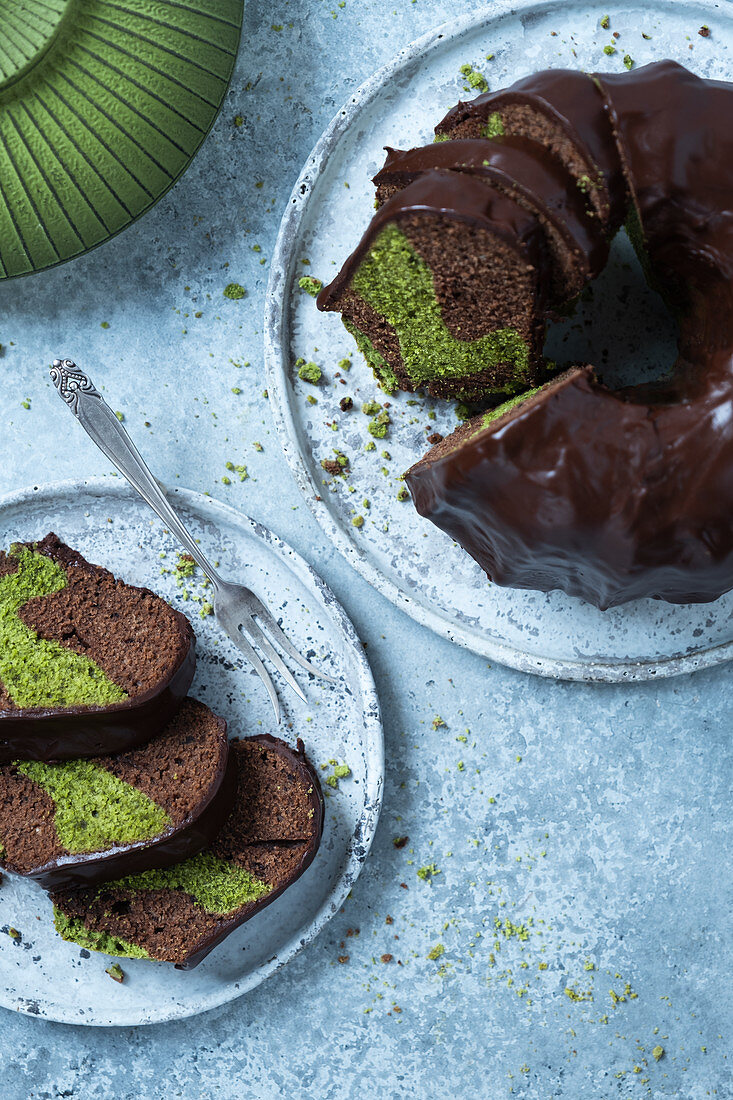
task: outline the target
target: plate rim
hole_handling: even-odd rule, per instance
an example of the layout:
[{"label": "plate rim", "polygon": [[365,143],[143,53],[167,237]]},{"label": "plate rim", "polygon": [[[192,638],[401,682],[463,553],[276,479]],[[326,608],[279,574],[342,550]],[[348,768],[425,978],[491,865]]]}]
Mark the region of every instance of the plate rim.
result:
[{"label": "plate rim", "polygon": [[[290,383],[288,368],[291,306],[290,290],[298,256],[296,248],[317,180],[340,139],[386,84],[418,57],[439,49],[446,39],[455,40],[493,19],[539,12],[545,15],[562,1],[530,0],[493,0],[487,5],[456,20],[445,22],[412,41],[362,83],[337,112],[309,154],[288,198],[273,252],[264,309],[264,358],[271,409],[280,443],[294,479],[325,536],[363,579],[419,624],[477,654],[518,671],[561,680],[614,683],[639,682],[678,676],[719,665],[733,658],[733,640],[688,654],[654,661],[579,661],[528,654],[516,647],[486,635],[482,636],[411,595],[378,568],[334,516],[308,468],[299,443],[299,429],[287,396]],[[713,3],[704,0],[699,6],[718,11]],[[663,7],[671,7],[675,0],[663,0]]]},{"label": "plate rim", "polygon": [[[353,651],[361,694],[365,736],[372,744],[370,759],[375,765],[365,775],[363,804],[346,848],[342,871],[325,896],[309,925],[294,932],[275,955],[255,969],[245,979],[231,982],[195,1006],[178,1003],[140,1019],[138,1015],[103,1019],[70,1018],[54,1005],[50,1010],[44,1009],[41,1001],[7,997],[5,988],[0,984],[0,1007],[53,1022],[92,1027],[129,1027],[163,1023],[192,1017],[229,1003],[255,988],[281,969],[304,948],[316,938],[342,906],[366,862],[376,831],[382,806],[384,787],[384,732],[380,705],[372,671],[355,627],[331,588],[302,556],[269,528],[233,506],[188,488],[166,486],[166,493],[215,524],[217,515],[250,528],[254,537],[259,538],[309,590]],[[46,495],[53,501],[63,494],[79,496],[85,493],[99,497],[127,495],[134,499],[138,494],[116,474],[79,479],[67,479],[32,485],[0,495],[0,518],[10,509]]]}]

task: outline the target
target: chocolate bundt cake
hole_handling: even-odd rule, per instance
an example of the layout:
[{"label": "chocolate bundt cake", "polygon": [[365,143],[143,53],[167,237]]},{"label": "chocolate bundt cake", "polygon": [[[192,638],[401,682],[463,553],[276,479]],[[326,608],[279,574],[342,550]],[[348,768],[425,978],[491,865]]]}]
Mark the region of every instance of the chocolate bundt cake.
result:
[{"label": "chocolate bundt cake", "polygon": [[59,762],[19,761],[0,767],[0,869],[35,879],[48,889],[92,884],[151,868],[163,868],[199,853],[212,841],[231,812],[237,779],[233,767],[227,769],[228,749],[225,723],[200,702],[188,697],[165,729],[145,746],[119,755]]},{"label": "chocolate bundt cake", "polygon": [[[469,178],[487,184],[496,145],[521,141],[550,153],[589,202],[588,214],[610,235],[624,220],[651,284],[660,291],[679,321],[679,355],[670,376],[658,384],[610,390],[597,380],[590,366],[577,367],[477,418],[440,442],[405,475],[417,509],[464,546],[497,584],[545,590],[560,589],[604,608],[645,596],[679,603],[713,601],[733,586],[733,132],[729,124],[733,85],[697,77],[675,62],[661,61],[618,76],[559,70],[535,74],[510,88],[455,107],[438,126],[439,170],[427,150],[392,153],[377,180],[383,197],[392,192],[374,221],[437,171],[455,178],[454,190]],[[530,300],[506,271],[504,294],[520,299],[542,328],[541,311],[552,298],[548,263],[539,265]],[[335,309],[334,284],[349,312],[365,254],[364,241],[333,285],[322,292],[321,306]],[[552,217],[534,215],[544,231],[545,252],[555,253],[556,288],[561,282],[559,252],[548,226],[562,219],[563,204],[555,205],[540,194]],[[357,326],[386,358],[382,332],[392,339],[386,312],[377,317],[363,313]],[[500,171],[516,176],[515,199],[528,212],[534,177],[504,163]],[[529,370],[505,389],[518,390],[543,372],[528,343]],[[483,141],[487,145],[486,165],[465,145]],[[425,259],[437,285],[446,264]],[[475,255],[474,272],[479,283],[482,256]],[[577,202],[567,220],[577,225]],[[597,271],[589,262],[586,280]]]},{"label": "chocolate bundt cake", "polygon": [[187,619],[150,590],[127,585],[103,568],[89,563],[52,533],[36,544],[16,544],[7,552],[0,552],[0,761],[65,759],[120,752],[146,742],[162,730],[186,696],[195,671],[195,638]]},{"label": "chocolate bundt cake", "polygon": [[56,926],[61,936],[84,947],[114,955],[168,961],[185,970],[193,967],[237,927],[274,900],[306,870],[318,850],[323,828],[323,801],[317,774],[305,756],[301,741],[295,751],[280,739],[262,735],[231,742],[230,755],[236,772],[237,790],[233,811],[209,848],[198,856],[166,870],[149,870],[94,889],[53,893]]}]

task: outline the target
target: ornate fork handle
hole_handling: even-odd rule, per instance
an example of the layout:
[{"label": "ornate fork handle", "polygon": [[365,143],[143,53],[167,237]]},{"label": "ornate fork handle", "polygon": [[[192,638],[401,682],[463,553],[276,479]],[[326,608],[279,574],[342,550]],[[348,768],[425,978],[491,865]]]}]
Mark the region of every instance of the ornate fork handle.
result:
[{"label": "ornate fork handle", "polygon": [[120,421],[88,377],[69,359],[55,359],[50,370],[51,378],[59,393],[90,437],[178,539],[217,588],[222,585],[221,579],[170,504]]}]

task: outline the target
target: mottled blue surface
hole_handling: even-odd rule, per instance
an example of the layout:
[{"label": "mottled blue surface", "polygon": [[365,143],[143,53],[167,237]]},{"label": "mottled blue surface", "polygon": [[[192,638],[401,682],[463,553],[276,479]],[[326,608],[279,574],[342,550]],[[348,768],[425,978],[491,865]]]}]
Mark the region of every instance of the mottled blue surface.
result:
[{"label": "mottled blue surface", "polygon": [[[48,359],[56,352],[54,325],[76,324],[79,361],[105,321],[107,391],[162,479],[209,491],[260,519],[301,551],[334,587],[367,644],[384,707],[388,769],[384,811],[371,858],[344,910],[314,944],[264,986],[226,1008],[180,1023],[123,1031],[81,1029],[4,1013],[0,1077],[7,1100],[35,1097],[462,1097],[585,1100],[730,1097],[731,996],[730,736],[733,720],[730,665],[688,678],[631,687],[582,686],[537,680],[494,666],[428,634],[369,589],[326,544],[292,482],[271,425],[262,375],[261,316],[269,257],[284,202],[310,147],[347,95],[396,50],[447,16],[479,7],[469,2],[354,0],[265,3],[251,2],[236,77],[221,118],[195,165],[159,207],[115,243],[55,274],[1,287],[0,492],[51,479],[107,472],[108,466],[71,425],[28,346],[48,332]],[[208,286],[218,309],[239,309],[242,324],[232,359],[191,360],[181,343],[181,367],[140,338],[135,316],[153,300],[164,326],[175,309],[193,312],[186,286]],[[243,231],[260,247],[243,270],[225,268],[227,241]],[[219,304],[222,286],[234,278],[248,288],[245,302]],[[224,485],[226,461],[248,462],[250,480]],[[150,261],[134,271],[127,259],[136,239]],[[205,347],[210,318],[204,315],[195,346]],[[207,183],[215,179],[216,203],[207,202]],[[691,37],[699,24],[691,8]]]}]

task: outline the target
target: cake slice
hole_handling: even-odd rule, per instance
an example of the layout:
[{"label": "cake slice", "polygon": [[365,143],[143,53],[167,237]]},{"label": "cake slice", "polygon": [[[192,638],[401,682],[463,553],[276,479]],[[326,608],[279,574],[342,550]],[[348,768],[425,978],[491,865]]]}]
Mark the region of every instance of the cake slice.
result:
[{"label": "cake slice", "polygon": [[275,899],[305,871],[317,852],[323,828],[323,802],[317,775],[305,756],[302,741],[294,751],[282,740],[266,735],[231,742],[230,751],[237,778],[237,792],[234,807],[223,828],[206,851],[168,870],[151,870],[93,889],[53,894],[56,927],[61,936],[86,948],[117,956],[154,959],[173,963],[184,970],[196,965],[231,932]]},{"label": "cake slice", "polygon": [[587,199],[589,206],[611,236],[624,220],[626,191],[620,159],[607,111],[605,98],[596,80],[589,74],[577,70],[556,69],[542,71],[523,78],[507,89],[485,93],[468,102],[459,102],[436,127],[436,140],[490,137],[505,134],[529,138],[542,145],[566,167]]},{"label": "cake slice", "polygon": [[20,759],[51,760],[115,753],[144,743],[161,731],[185,698],[195,671],[195,637],[187,619],[150,590],[125,584],[101,566],[91,564],[51,533],[38,543],[16,544],[0,555],[0,763]]},{"label": "cake slice", "polygon": [[554,308],[561,308],[571,302],[604,267],[608,257],[608,240],[598,219],[591,216],[585,197],[561,162],[538,143],[522,137],[498,137],[493,140],[456,140],[403,151],[390,149],[384,166],[374,178],[379,206],[430,170],[445,169],[471,174],[496,187],[538,219],[543,229],[552,263],[552,288],[551,301]]},{"label": "cake slice", "polygon": [[534,215],[486,181],[453,171],[430,170],[393,196],[377,211],[363,238],[334,281],[318,295],[318,308],[339,312],[386,391],[423,389],[434,396],[472,398],[488,394],[519,392],[534,384],[539,373],[547,312],[550,260],[542,227]]},{"label": "cake slice", "polygon": [[[630,399],[639,391],[610,391],[596,379],[592,366],[572,368],[540,388],[473,419],[442,440],[404,475],[417,510],[459,543],[498,585],[547,591],[558,589],[603,609],[646,596],[689,603],[689,569],[710,570],[709,543],[702,554],[690,536],[692,527],[679,531],[677,481],[665,475],[659,455],[674,455],[680,441],[662,416],[650,416],[650,405]],[[691,476],[695,491],[691,498],[707,501],[705,494],[721,475],[718,456],[710,451]],[[655,508],[646,508],[639,496],[639,484],[654,492]],[[626,461],[619,462],[619,439],[626,441]],[[670,567],[670,554],[687,568]],[[644,471],[657,470],[653,479]]]},{"label": "cake slice", "polygon": [[32,878],[48,889],[99,882],[153,867],[164,867],[198,853],[212,841],[226,819],[233,804],[236,777],[231,766],[227,771],[228,747],[225,722],[199,702],[189,697],[162,732],[142,748],[112,756],[52,763],[20,760],[0,768],[0,869]]}]

